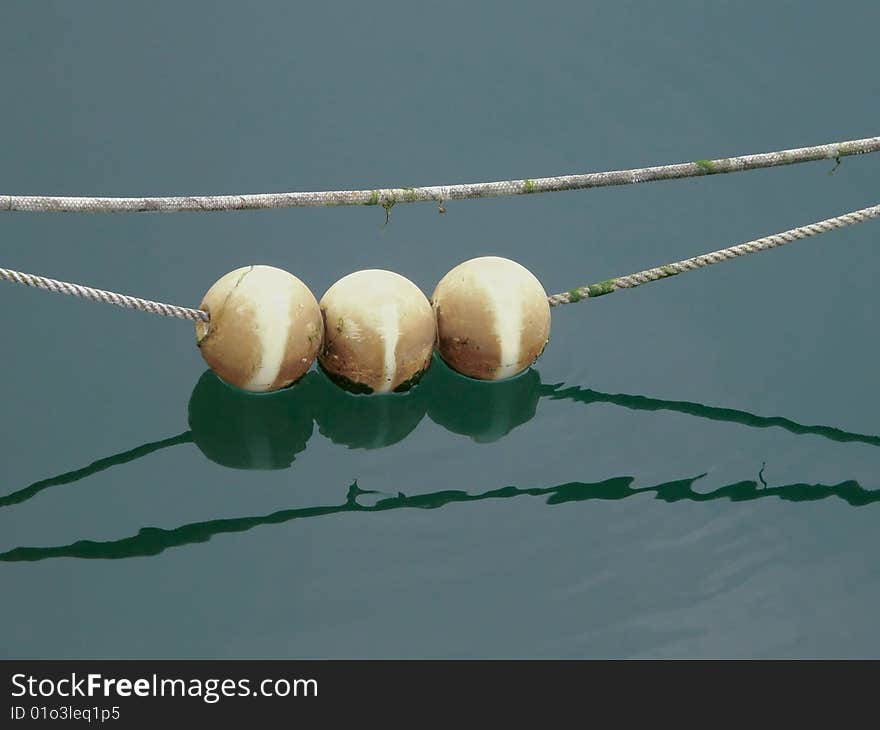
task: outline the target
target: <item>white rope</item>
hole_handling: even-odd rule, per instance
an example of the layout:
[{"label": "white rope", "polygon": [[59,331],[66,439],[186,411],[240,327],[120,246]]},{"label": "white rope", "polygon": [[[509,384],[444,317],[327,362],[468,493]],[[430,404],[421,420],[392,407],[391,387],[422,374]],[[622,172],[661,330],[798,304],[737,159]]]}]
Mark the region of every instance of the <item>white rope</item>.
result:
[{"label": "white rope", "polygon": [[[576,302],[610,293],[619,289],[630,288],[669,277],[688,271],[695,270],[738,257],[770,249],[836,229],[880,217],[880,204],[862,209],[748,242],[673,263],[562,292],[548,297],[549,306],[557,306]],[[7,269],[0,268],[0,279],[53,292],[171,317],[197,321],[210,321],[209,312],[139,298]]]},{"label": "white rope", "polygon": [[196,321],[209,321],[208,312],[153,301],[56,280],[37,275],[0,268],[0,279],[57,293],[74,296],[93,301],[106,303],[160,315]]},{"label": "white rope", "polygon": [[689,271],[702,268],[734,258],[770,249],[836,229],[880,217],[880,204],[862,209],[748,242],[673,263],[552,295],[548,299],[551,306],[573,303],[585,299],[604,295],[620,289],[631,288]]},{"label": "white rope", "polygon": [[79,212],[209,211],[352,205],[381,205],[387,209],[396,204],[431,201],[442,203],[446,201],[604,187],[734,172],[827,159],[839,159],[843,157],[880,151],[880,136],[821,145],[735,157],[696,161],[632,169],[529,179],[417,187],[402,187],[365,190],[163,197],[79,197],[32,195],[0,195],[0,211]]}]

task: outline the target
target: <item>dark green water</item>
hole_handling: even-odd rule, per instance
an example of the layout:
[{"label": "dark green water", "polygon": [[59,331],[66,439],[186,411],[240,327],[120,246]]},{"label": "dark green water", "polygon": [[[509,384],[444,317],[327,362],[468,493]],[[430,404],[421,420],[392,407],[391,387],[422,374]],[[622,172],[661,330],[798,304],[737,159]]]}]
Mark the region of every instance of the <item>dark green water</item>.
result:
[{"label": "dark green water", "polygon": [[[436,365],[411,395],[369,399],[338,392],[317,372],[278,397],[244,398],[205,374],[189,324],[6,285],[0,286],[4,378],[0,390],[0,657],[877,657],[880,571],[874,558],[880,505],[876,298],[880,224],[869,223],[683,277],[553,311],[552,341],[536,368],[508,384],[477,384]],[[165,194],[372,187],[531,177],[739,154],[877,134],[877,3],[669,3],[449,4],[439,6],[291,5],[104,4],[12,3],[0,25],[0,66],[5,70],[0,132],[0,193]],[[289,268],[320,294],[339,277],[361,268],[390,268],[427,291],[456,263],[476,255],[503,254],[528,266],[552,292],[682,258],[875,203],[879,157],[788,168],[624,188],[446,204],[396,207],[386,228],[381,208],[165,215],[0,214],[0,265],[191,306],[220,275],[243,264],[264,263]]]}]

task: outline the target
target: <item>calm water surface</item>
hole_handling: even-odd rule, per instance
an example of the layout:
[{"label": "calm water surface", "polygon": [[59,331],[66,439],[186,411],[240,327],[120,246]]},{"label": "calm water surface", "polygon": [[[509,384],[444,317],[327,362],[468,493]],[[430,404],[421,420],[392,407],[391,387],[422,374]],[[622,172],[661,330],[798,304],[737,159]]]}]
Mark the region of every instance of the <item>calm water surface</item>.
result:
[{"label": "calm water surface", "polygon": [[[3,353],[0,520],[0,657],[877,657],[880,571],[874,558],[880,505],[876,298],[880,227],[871,223],[695,274],[554,311],[551,345],[533,370],[506,384],[474,384],[438,364],[410,395],[371,399],[342,394],[314,371],[298,387],[273,397],[244,398],[206,373],[188,324],[5,285],[0,288]],[[0,66],[7,70],[0,126],[0,193],[167,194],[374,187],[530,177],[739,154],[877,134],[877,4],[865,1],[825,9],[818,3],[506,3],[503,10],[448,2],[437,8],[268,3],[247,14],[236,4],[213,4],[211,12],[170,3],[13,4],[0,24]],[[319,296],[338,278],[360,268],[392,268],[429,292],[450,267],[475,255],[498,254],[519,260],[553,292],[739,242],[876,203],[877,158],[805,166],[634,187],[446,204],[396,207],[389,226],[376,208],[166,215],[0,215],[1,265],[189,306],[224,272],[254,262],[295,271]]]}]

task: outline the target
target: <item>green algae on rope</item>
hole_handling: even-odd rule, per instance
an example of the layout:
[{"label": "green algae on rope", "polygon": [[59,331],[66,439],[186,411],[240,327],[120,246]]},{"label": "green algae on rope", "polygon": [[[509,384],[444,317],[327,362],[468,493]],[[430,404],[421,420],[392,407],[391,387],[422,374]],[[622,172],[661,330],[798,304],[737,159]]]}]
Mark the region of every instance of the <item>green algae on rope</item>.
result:
[{"label": "green algae on rope", "polygon": [[403,203],[434,202],[442,205],[444,201],[574,190],[712,175],[829,159],[839,160],[843,157],[880,151],[880,136],[771,152],[630,169],[536,178],[526,177],[503,181],[464,183],[459,184],[329,191],[261,193],[256,194],[125,197],[22,195],[0,195],[0,211],[59,212],[155,212],[192,211],[196,212],[271,209],[295,207],[324,207],[345,205],[386,206]]},{"label": "green algae on rope", "polygon": [[584,299],[598,297],[623,288],[631,288],[653,281],[659,280],[741,256],[774,248],[799,240],[840,228],[880,217],[880,205],[876,205],[758,239],[669,264],[584,286],[549,296],[548,300],[551,307],[579,302]]}]

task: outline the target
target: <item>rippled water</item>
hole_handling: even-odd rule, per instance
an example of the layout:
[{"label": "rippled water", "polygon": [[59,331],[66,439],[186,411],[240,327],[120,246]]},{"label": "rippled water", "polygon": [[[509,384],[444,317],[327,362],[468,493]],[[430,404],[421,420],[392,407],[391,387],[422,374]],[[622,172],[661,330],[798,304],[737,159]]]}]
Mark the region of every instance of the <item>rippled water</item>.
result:
[{"label": "rippled water", "polygon": [[[372,399],[343,394],[316,372],[277,397],[244,398],[204,372],[190,325],[4,285],[0,290],[4,364],[0,504],[0,656],[13,657],[381,657],[877,656],[880,643],[874,620],[880,585],[873,555],[880,469],[875,302],[879,228],[870,223],[686,276],[553,311],[552,342],[535,368],[507,384],[474,383],[437,364],[411,394]],[[0,29],[0,63],[9,73],[0,130],[0,192],[136,194],[370,187],[546,175],[738,154],[877,134],[875,4],[854,2],[833,11],[791,3],[706,9],[703,4],[509,4],[503,13],[452,4],[431,12],[408,5],[380,14],[365,6],[292,8],[281,3],[245,17],[231,4],[208,16],[179,6],[15,6]],[[389,226],[376,208],[177,215],[0,215],[1,265],[191,306],[220,274],[246,263],[267,263],[293,270],[319,295],[337,279],[358,268],[389,267],[429,292],[450,267],[471,256],[494,253],[519,260],[553,292],[681,258],[872,204],[878,158],[797,167],[635,187],[449,204],[441,217],[432,205],[395,207]]]}]

